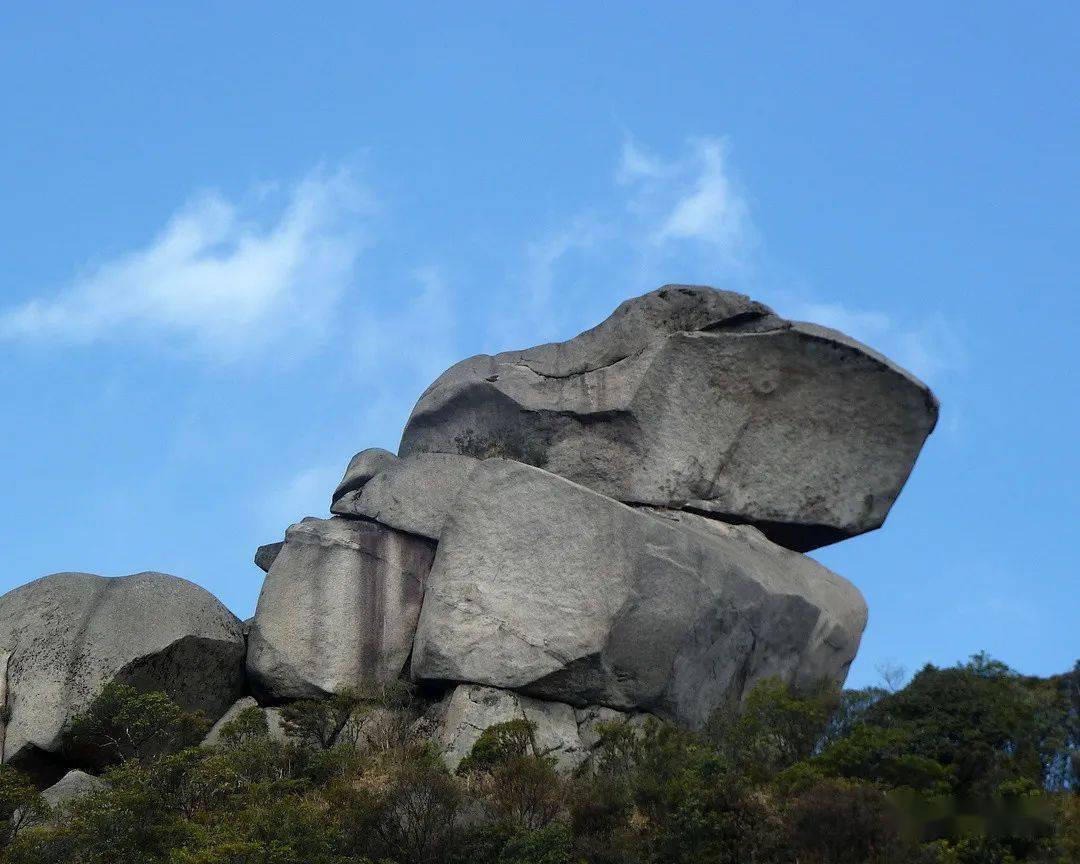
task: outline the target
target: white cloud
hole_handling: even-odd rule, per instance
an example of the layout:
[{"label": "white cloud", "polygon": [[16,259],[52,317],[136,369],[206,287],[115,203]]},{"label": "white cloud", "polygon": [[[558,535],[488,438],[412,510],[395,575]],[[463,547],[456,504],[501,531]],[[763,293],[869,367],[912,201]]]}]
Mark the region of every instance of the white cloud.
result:
[{"label": "white cloud", "polygon": [[[174,338],[213,354],[234,356],[290,331],[313,335],[325,325],[329,311],[346,286],[365,238],[354,217],[370,208],[368,200],[348,171],[328,175],[316,174],[295,185],[272,220],[260,222],[216,192],[203,195],[181,208],[147,246],[116,257],[75,278],[53,298],[34,300],[0,313],[0,337],[85,343],[128,334]],[[273,189],[262,189],[257,198],[273,197]]]},{"label": "white cloud", "polygon": [[627,185],[642,180],[656,180],[670,176],[674,170],[672,164],[647,152],[636,143],[631,136],[625,136],[620,161],[616,174],[616,181],[623,185]]},{"label": "white cloud", "polygon": [[698,169],[691,185],[678,199],[654,237],[657,242],[673,239],[692,239],[725,247],[737,255],[746,238],[748,223],[747,207],[741,197],[734,192],[727,170],[725,148],[723,141],[708,139],[697,142],[694,149]]},{"label": "white cloud", "polygon": [[[669,158],[651,152],[627,135],[614,168],[611,194],[567,216],[519,248],[509,262],[505,280],[510,289],[494,296],[487,313],[485,350],[504,350],[572,336],[580,328],[597,323],[588,316],[609,313],[619,301],[671,282],[703,282],[720,285],[745,269],[753,246],[753,232],[748,207],[736,190],[728,165],[726,141],[719,138],[690,139],[681,154]],[[597,303],[604,296],[613,302]]]},{"label": "white cloud", "polygon": [[627,204],[627,210],[637,215],[645,232],[645,240],[655,246],[663,246],[676,241],[689,241],[722,252],[729,265],[742,261],[749,250],[752,233],[748,206],[737,190],[730,171],[727,142],[724,138],[708,137],[690,140],[687,154],[679,158],[666,159],[649,152],[631,138],[625,140],[615,178],[618,184],[631,190],[633,197]]}]

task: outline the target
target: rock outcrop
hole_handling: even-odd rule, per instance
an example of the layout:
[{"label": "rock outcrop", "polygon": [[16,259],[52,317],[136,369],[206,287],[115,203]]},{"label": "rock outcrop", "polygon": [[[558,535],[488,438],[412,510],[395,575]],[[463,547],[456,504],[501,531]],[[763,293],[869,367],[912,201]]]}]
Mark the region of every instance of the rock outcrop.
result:
[{"label": "rock outcrop", "polygon": [[397,460],[369,479],[361,489],[344,494],[333,504],[332,512],[336,514],[366,517],[400,530],[437,540],[442,532],[443,524],[461,489],[479,460],[455,454],[426,453]]},{"label": "rock outcrop", "polygon": [[42,791],[41,795],[49,806],[51,810],[55,810],[102,789],[108,784],[100,778],[77,769],[65,774],[57,783]]},{"label": "rock outcrop", "polygon": [[537,466],[624,502],[703,511],[733,522],[750,522],[780,544],[802,552],[881,526],[937,417],[937,402],[924,384],[879,354],[834,330],[782,320],[766,307],[738,294],[693,286],[668,286],[622,304],[605,322],[567,342],[465,360],[449,369],[422,394],[403,433],[400,456],[437,452],[480,457],[501,456]]},{"label": "rock outcrop", "polygon": [[242,694],[245,646],[241,622],[205,590],[186,580],[159,573],[148,572],[113,578],[83,573],[60,573],[40,578],[0,597],[0,648],[10,653],[6,678],[6,720],[3,744],[3,760],[45,776],[60,769],[59,754],[63,729],[108,683],[115,681],[143,689],[163,690],[185,708],[203,710],[213,721]]},{"label": "rock outcrop", "polygon": [[582,706],[590,704],[652,712],[697,727],[725,700],[741,697],[757,680],[774,675],[808,686],[823,678],[842,681],[855,654],[867,618],[863,599],[854,587],[813,560],[771,543],[753,527],[725,525],[688,514],[665,514],[636,510],[548,472],[510,460],[492,459],[478,465],[446,521],[424,599],[412,657],[412,675],[418,680],[475,682]]},{"label": "rock outcrop", "polygon": [[327,520],[307,519],[288,528],[284,546],[266,576],[249,637],[247,668],[251,685],[258,694],[269,699],[322,697],[345,688],[357,688],[366,681],[386,681],[398,678],[409,656],[427,574],[433,557],[433,543],[373,522],[335,517]]},{"label": "rock outcrop", "polygon": [[284,541],[279,541],[273,543],[265,544],[257,548],[254,558],[254,563],[262,570],[268,573],[270,569],[284,545]]},{"label": "rock outcrop", "polygon": [[399,455],[375,447],[356,453],[331,498],[331,519],[305,517],[254,555],[266,575],[254,618],[242,624],[207,592],[184,580],[151,572],[113,579],[71,572],[44,577],[0,598],[0,756],[33,771],[42,787],[57,779],[78,755],[58,753],[64,727],[111,680],[169,693],[184,708],[203,710],[215,723],[204,744],[218,743],[224,726],[249,707],[263,712],[272,738],[284,741],[283,704],[410,678],[427,713],[375,707],[348,733],[357,740],[389,742],[416,721],[455,768],[487,726],[514,719],[532,722],[538,747],[568,771],[590,757],[604,722],[638,723],[650,715],[699,728],[720,705],[742,700],[758,681],[775,676],[799,688],[844,680],[866,624],[867,610],[858,589],[801,552],[880,527],[937,420],[937,401],[923,383],[876,352],[835,331],[784,319],[743,295],[694,286],[668,286],[622,304],[605,322],[565,342],[465,360],[446,371],[422,394],[404,430]]},{"label": "rock outcrop", "polygon": [[491,726],[516,720],[525,720],[531,723],[537,751],[552,758],[561,770],[572,770],[585,761],[601,739],[597,729],[601,723],[635,722],[643,715],[630,715],[609,709],[593,706],[582,709],[564,703],[541,700],[506,690],[476,685],[461,685],[454,688],[444,700],[433,706],[427,719],[433,728],[432,739],[450,769],[455,770],[485,730]]},{"label": "rock outcrop", "polygon": [[397,460],[397,456],[381,448],[369,448],[355,454],[350,461],[343,477],[331,496],[332,504],[348,493],[359,491],[372,477],[388,468]]},{"label": "rock outcrop", "polygon": [[262,707],[253,697],[245,696],[233,704],[217,721],[211,728],[201,743],[205,747],[211,747],[216,746],[220,743],[222,730],[229,724],[236,720],[242,712],[248,709],[257,709],[262,713],[267,723],[267,732],[270,739],[279,742],[285,742],[287,738],[279,709],[274,707]]}]

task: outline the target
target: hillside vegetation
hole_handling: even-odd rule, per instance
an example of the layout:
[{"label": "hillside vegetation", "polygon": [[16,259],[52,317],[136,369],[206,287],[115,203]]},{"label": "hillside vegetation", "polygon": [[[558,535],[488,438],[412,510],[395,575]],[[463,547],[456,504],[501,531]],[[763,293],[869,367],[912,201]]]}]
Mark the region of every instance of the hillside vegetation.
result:
[{"label": "hillside vegetation", "polygon": [[337,864],[369,862],[412,864],[645,864],[655,862],[738,864],[990,864],[1080,861],[1080,663],[1068,674],[1047,679],[1022,677],[1000,663],[979,654],[957,668],[924,667],[905,688],[795,694],[774,679],[757,685],[740,710],[721,709],[700,734],[655,721],[610,724],[591,760],[570,776],[559,775],[550,756],[538,751],[528,721],[514,721],[489,728],[453,774],[418,731],[411,694],[391,689],[364,699],[348,692],[330,701],[293,703],[284,710],[286,739],[270,735],[263,712],[248,709],[226,726],[214,747],[197,746],[207,727],[201,717],[180,710],[163,695],[112,685],[68,729],[66,746],[93,755],[107,784],[51,812],[30,781],[6,765],[0,771],[2,861],[12,864],[165,864]]}]

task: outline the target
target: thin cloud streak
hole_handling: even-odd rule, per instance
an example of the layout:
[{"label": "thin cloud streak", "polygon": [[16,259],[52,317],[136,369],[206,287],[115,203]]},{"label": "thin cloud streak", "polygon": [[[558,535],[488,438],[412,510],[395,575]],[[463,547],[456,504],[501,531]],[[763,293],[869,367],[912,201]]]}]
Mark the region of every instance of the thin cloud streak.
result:
[{"label": "thin cloud streak", "polygon": [[52,298],[37,299],[0,313],[0,338],[50,342],[89,343],[129,334],[171,337],[211,355],[234,358],[286,332],[316,333],[326,324],[330,310],[347,287],[366,237],[355,216],[370,209],[370,201],[348,171],[327,175],[317,173],[292,187],[280,212],[266,225],[246,217],[244,209],[215,192],[200,196],[181,208],[147,246],[116,257],[73,280]]}]

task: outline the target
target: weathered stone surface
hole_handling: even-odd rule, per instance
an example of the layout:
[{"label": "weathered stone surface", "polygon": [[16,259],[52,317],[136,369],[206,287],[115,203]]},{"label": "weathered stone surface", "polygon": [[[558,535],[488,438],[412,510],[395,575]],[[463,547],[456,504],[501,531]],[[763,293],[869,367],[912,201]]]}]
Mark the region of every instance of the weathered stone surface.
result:
[{"label": "weathered stone surface", "polygon": [[100,790],[106,786],[105,780],[77,769],[68,772],[55,784],[44,790],[40,793],[52,810]]},{"label": "weathered stone surface", "polygon": [[113,579],[84,573],[58,573],[35,580],[0,597],[0,652],[9,653],[5,683],[9,717],[3,737],[3,760],[32,769],[59,749],[61,730],[112,680],[145,689],[162,689],[185,708],[203,710],[213,721],[239,696],[243,684],[245,648],[241,622],[204,589],[186,580],[159,573],[147,572]]},{"label": "weathered stone surface", "polygon": [[538,750],[551,756],[560,770],[571,770],[583,762],[599,741],[596,729],[599,723],[626,720],[626,714],[612,710],[594,707],[576,710],[568,704],[541,700],[510,691],[484,686],[466,684],[455,687],[443,701],[434,706],[431,712],[431,724],[434,728],[432,740],[452,772],[468,754],[484,730],[497,724],[524,719],[534,724],[534,735]]},{"label": "weathered stone surface", "polygon": [[429,579],[413,650],[412,671],[414,679],[470,682],[520,690],[539,697],[582,706],[593,704],[654,713],[698,727],[726,697],[743,695],[758,680],[775,674],[800,686],[825,678],[843,682],[866,623],[866,606],[857,589],[813,560],[771,543],[753,527],[728,525],[688,514],[662,514],[633,509],[545,471],[506,460],[490,459],[477,466],[447,519]]},{"label": "weathered stone surface", "polygon": [[207,734],[201,744],[205,747],[212,747],[219,744],[222,730],[226,725],[236,719],[242,711],[251,708],[258,708],[266,717],[269,736],[272,740],[283,742],[287,740],[279,708],[273,707],[260,707],[258,703],[253,697],[248,696],[242,698],[232,705],[225,714],[220,717]]},{"label": "weathered stone surface", "polygon": [[356,454],[351,460],[342,479],[332,495],[332,504],[347,493],[360,490],[372,477],[388,468],[396,461],[397,457],[393,453],[381,448],[368,448]]},{"label": "weathered stone surface", "polygon": [[402,457],[427,452],[458,453],[478,457],[502,456],[541,467],[621,501],[710,512],[733,522],[750,522],[781,544],[803,552],[881,526],[937,417],[937,401],[922,382],[869,348],[833,330],[784,320],[742,295],[691,286],[668,286],[622,304],[604,323],[566,342],[465,360],[450,368],[424,392],[406,426],[399,451]]},{"label": "weathered stone surface", "polygon": [[433,555],[432,542],[371,522],[335,517],[327,520],[307,519],[288,528],[285,545],[265,579],[250,634],[247,667],[252,686],[258,694],[273,699],[319,697],[367,682],[393,680],[399,675],[409,655],[426,579]]},{"label": "weathered stone surface", "polygon": [[333,513],[371,518],[397,529],[438,540],[447,513],[478,460],[456,454],[426,453],[397,460],[372,478],[359,490],[346,493],[335,502],[331,508]]},{"label": "weathered stone surface", "polygon": [[269,572],[271,566],[284,545],[283,540],[278,542],[262,545],[257,548],[254,558],[254,563],[265,572]]}]

